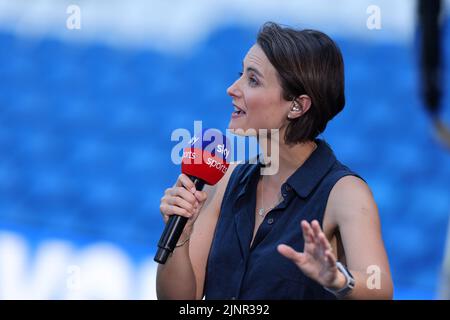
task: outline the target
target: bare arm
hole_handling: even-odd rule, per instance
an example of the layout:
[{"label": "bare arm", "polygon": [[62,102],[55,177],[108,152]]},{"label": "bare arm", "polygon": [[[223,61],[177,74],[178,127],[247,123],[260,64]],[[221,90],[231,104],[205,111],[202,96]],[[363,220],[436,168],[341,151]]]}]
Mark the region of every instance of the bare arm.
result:
[{"label": "bare arm", "polygon": [[330,194],[330,217],[335,220],[340,232],[346,257],[347,266],[355,279],[355,287],[348,299],[392,299],[393,293],[393,287],[388,260],[381,234],[380,220],[377,207],[370,189],[364,181],[354,176],[346,176],[339,180]]},{"label": "bare arm", "polygon": [[[369,188],[361,179],[353,176],[347,176],[340,179],[333,188],[330,194],[325,212],[331,224],[337,227],[342,239],[347,265],[355,280],[355,289],[345,298],[350,299],[391,299],[393,294],[393,288],[388,261],[381,235],[380,224],[377,208]],[[345,287],[345,277],[336,267],[337,258],[330,244],[330,240],[321,229],[318,222],[313,220],[311,224],[303,220],[301,225],[305,242],[304,252],[298,252],[286,245],[281,245],[277,248],[281,254],[290,259],[309,277],[326,287],[337,290]],[[379,276],[379,288],[377,288],[376,276]],[[369,277],[374,277],[373,283]],[[369,288],[368,279],[371,283]]]},{"label": "bare arm", "polygon": [[[183,243],[185,239],[189,239],[185,244],[175,249],[167,261],[165,265],[159,265],[157,270],[156,289],[158,299],[202,299],[207,260],[216,224],[219,214],[224,192],[228,183],[229,178],[235,166],[231,164],[224,177],[214,186],[205,186],[202,199],[202,192],[195,196],[200,203],[200,208],[197,210],[193,209],[192,215],[189,216],[190,224],[188,223],[180,239],[179,244]],[[172,205],[177,207],[182,206],[188,207],[189,202],[195,203],[195,199],[190,198],[185,192],[180,196],[168,196],[162,199],[162,205]],[[164,207],[162,213],[168,215],[173,214],[173,210],[179,210],[173,207],[170,208]],[[179,199],[175,200],[176,197],[184,199],[186,203]],[[184,180],[184,183],[188,185],[189,181]],[[190,189],[189,185],[186,189]]]},{"label": "bare arm", "polygon": [[184,246],[176,248],[172,254],[164,265],[160,264],[157,269],[156,290],[158,299],[176,299],[174,300],[182,299],[191,300],[195,299],[195,292],[196,288],[195,277],[192,266],[189,260],[189,249],[188,245],[184,245]]}]

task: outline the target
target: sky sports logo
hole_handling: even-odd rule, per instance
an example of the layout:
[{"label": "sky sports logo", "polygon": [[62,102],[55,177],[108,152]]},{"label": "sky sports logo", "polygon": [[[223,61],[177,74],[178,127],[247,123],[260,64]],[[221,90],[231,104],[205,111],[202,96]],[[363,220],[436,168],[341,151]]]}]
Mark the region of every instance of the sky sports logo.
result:
[{"label": "sky sports logo", "polygon": [[208,129],[204,130],[202,127],[202,121],[194,121],[194,126],[193,135],[188,129],[180,128],[174,130],[171,135],[171,141],[179,142],[172,148],[171,157],[173,163],[177,165],[184,163],[205,164],[219,168],[221,164],[238,164],[243,163],[256,164],[260,161],[265,165],[261,167],[261,175],[273,175],[277,173],[279,168],[279,130],[275,129],[268,130],[264,129],[254,130],[256,129],[227,129],[224,135],[219,129]]},{"label": "sky sports logo", "polygon": [[228,164],[227,159],[230,154],[230,150],[226,148],[227,142],[227,138],[219,131],[215,129],[208,129],[200,135],[195,135],[189,140],[188,145],[184,150],[182,158],[183,165],[202,164],[206,163],[209,168],[213,168],[225,174],[228,168]]},{"label": "sky sports logo", "polygon": [[[225,143],[222,143],[215,146],[214,147],[214,151],[220,154],[223,154],[223,158],[226,159],[227,159],[230,153],[230,150],[226,148],[226,147]],[[190,147],[195,147],[198,142],[202,143],[202,137],[194,136],[189,141],[188,145],[192,146]],[[218,134],[216,135],[219,139],[224,140],[226,139],[226,135],[225,138],[218,130],[217,132]],[[222,137],[222,138],[220,137],[221,135]],[[215,129],[210,129],[213,130]],[[194,159],[196,158],[191,158]]]},{"label": "sky sports logo", "polygon": [[183,164],[187,165],[194,164],[203,164],[203,159],[204,161],[206,157],[206,163],[210,168],[214,168],[220,171],[225,174],[228,167],[226,164],[228,162],[217,159],[207,152],[205,151],[193,149],[195,150],[187,149],[183,152]]}]

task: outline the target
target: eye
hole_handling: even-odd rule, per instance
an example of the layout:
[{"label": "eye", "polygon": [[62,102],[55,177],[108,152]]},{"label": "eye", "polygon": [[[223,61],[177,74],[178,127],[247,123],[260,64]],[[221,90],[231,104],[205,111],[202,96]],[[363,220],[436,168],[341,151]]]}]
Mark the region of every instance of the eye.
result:
[{"label": "eye", "polygon": [[258,85],[258,81],[255,77],[251,76],[249,78],[249,82],[250,86],[256,86]]},{"label": "eye", "polygon": [[[248,81],[249,85],[253,87],[258,85],[259,84],[257,78],[253,76],[248,76]],[[238,72],[239,79],[240,78],[242,77],[244,73],[242,72]]]}]

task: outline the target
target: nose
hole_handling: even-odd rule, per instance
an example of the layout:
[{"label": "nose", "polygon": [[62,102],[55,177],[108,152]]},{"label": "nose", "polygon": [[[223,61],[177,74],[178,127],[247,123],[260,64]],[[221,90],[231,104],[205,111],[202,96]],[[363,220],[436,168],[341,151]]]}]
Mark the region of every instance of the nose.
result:
[{"label": "nose", "polygon": [[233,83],[233,84],[227,88],[227,94],[232,97],[239,97],[241,96],[241,92],[239,88],[238,83],[240,78]]}]

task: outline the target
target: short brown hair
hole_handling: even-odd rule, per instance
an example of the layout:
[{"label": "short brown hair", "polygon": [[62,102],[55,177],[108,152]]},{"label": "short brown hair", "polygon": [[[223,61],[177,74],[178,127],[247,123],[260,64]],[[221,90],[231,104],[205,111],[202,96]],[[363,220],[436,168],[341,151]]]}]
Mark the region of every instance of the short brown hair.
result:
[{"label": "short brown hair", "polygon": [[345,104],[344,83],[344,67],[342,55],[339,48],[331,38],[322,32],[308,29],[302,30],[297,30],[287,27],[281,27],[278,23],[268,22],[261,27],[257,37],[257,42],[277,71],[285,100],[292,100],[304,93],[311,98],[311,106],[307,112],[295,119],[288,125],[284,139],[287,144],[294,144],[312,140],[325,130],[327,123],[342,110]]}]

